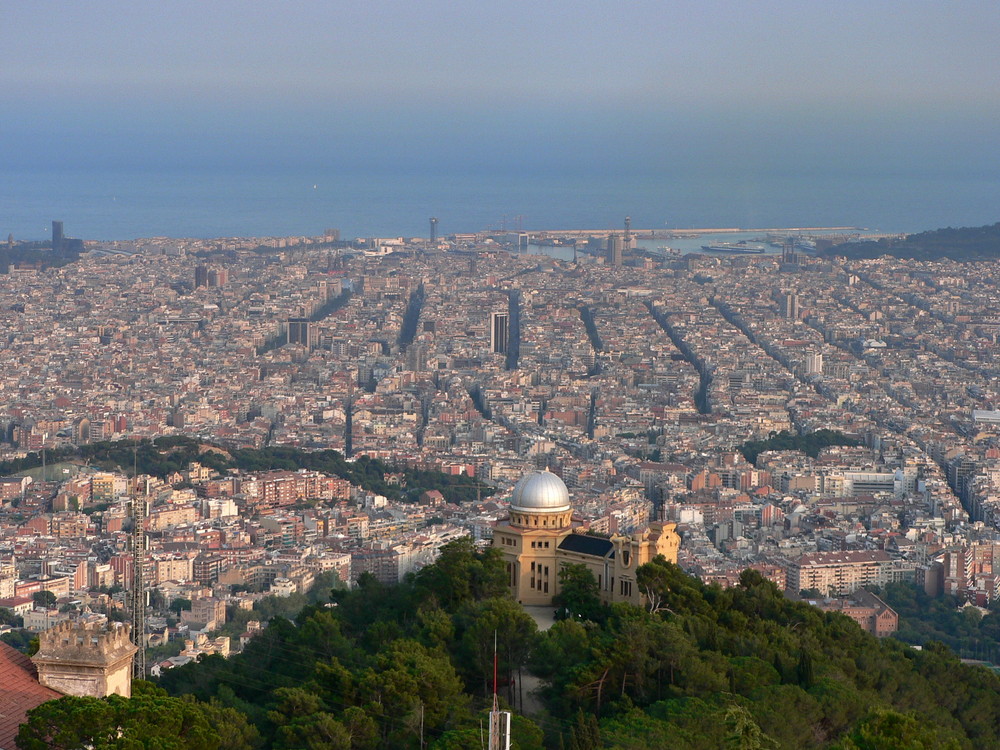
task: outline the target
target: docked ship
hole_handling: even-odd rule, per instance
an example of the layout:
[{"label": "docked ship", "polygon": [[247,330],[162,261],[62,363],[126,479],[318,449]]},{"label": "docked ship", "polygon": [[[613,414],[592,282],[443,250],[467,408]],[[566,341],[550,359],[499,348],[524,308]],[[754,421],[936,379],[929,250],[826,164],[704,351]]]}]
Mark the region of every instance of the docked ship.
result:
[{"label": "docked ship", "polygon": [[715,252],[735,254],[763,254],[766,248],[761,244],[749,243],[745,241],[740,241],[735,243],[729,243],[723,242],[702,246],[702,250],[710,252]]}]

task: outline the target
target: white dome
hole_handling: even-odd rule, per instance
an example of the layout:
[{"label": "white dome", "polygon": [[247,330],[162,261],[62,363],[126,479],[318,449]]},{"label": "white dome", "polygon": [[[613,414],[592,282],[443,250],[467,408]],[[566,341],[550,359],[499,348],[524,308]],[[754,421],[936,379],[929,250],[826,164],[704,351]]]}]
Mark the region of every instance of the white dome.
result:
[{"label": "white dome", "polygon": [[567,487],[557,475],[547,471],[539,471],[523,476],[516,484],[510,501],[511,509],[516,512],[543,513],[565,512],[571,509]]}]

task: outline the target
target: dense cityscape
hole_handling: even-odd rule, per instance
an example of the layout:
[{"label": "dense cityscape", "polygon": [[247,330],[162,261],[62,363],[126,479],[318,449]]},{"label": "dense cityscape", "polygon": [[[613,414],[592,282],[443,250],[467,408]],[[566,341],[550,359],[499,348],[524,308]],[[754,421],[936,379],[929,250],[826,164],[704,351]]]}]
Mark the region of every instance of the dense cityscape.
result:
[{"label": "dense cityscape", "polygon": [[[143,629],[143,673],[154,677],[206,655],[237,653],[267,625],[267,616],[317,600],[320,589],[354,587],[365,576],[392,586],[434,562],[444,546],[465,536],[484,549],[508,514],[516,480],[540,469],[554,473],[569,490],[575,533],[614,539],[639,533],[652,522],[674,524],[682,540],[676,562],[704,582],[734,587],[750,567],[793,597],[804,596],[881,636],[896,632],[897,613],[866,589],[904,581],[987,608],[1000,596],[996,507],[1000,496],[996,263],[917,262],[888,257],[859,261],[804,252],[792,241],[759,255],[649,252],[626,231],[547,238],[541,251],[525,233],[341,241],[335,229],[319,237],[88,242],[76,262],[52,268],[22,263],[0,278],[4,368],[0,375],[0,460],[32,468],[0,478],[0,597],[12,643],[62,624],[126,620]],[[236,452],[293,449],[292,456],[334,450],[351,461],[380,460],[392,497],[330,472],[291,467],[255,470],[226,463]],[[86,459],[96,448],[169,453],[182,442],[197,458],[158,473]],[[441,490],[405,491],[414,469],[451,478]],[[135,523],[146,531],[137,559]],[[136,621],[136,586],[146,610]],[[809,437],[835,436],[812,446]]]}]

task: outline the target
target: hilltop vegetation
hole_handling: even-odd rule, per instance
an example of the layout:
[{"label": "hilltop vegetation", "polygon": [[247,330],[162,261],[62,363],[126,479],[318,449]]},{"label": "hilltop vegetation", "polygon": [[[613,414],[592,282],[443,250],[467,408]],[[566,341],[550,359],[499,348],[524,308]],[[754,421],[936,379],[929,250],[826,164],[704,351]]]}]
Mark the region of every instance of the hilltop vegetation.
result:
[{"label": "hilltop vegetation", "polygon": [[899,627],[896,637],[904,642],[919,645],[934,641],[942,643],[957,653],[960,657],[1000,664],[1000,610],[995,602],[986,613],[952,595],[928,596],[921,587],[909,582],[898,582],[889,584],[877,593],[899,614]]},{"label": "hilltop vegetation", "polygon": [[239,716],[225,742],[171,747],[239,748],[452,749],[479,747],[480,727],[490,700],[494,633],[498,644],[500,700],[518,705],[526,669],[542,678],[543,712],[514,718],[515,748],[714,750],[721,747],[766,748],[1000,748],[1000,678],[982,668],[963,666],[945,646],[928,644],[919,652],[895,640],[877,641],[844,616],[790,601],[755,571],[746,571],[732,590],[703,585],[661,558],[640,569],[639,586],[649,593],[650,607],[602,606],[595,597],[596,585],[574,568],[565,575],[567,617],[542,634],[507,593],[505,569],[496,550],[477,553],[468,539],[447,546],[438,561],[396,587],[383,587],[367,576],[353,592],[334,592],[335,607],[306,607],[293,622],[278,618],[239,655],[226,660],[216,655],[168,672],[159,683],[174,698],[215,712],[231,708]]},{"label": "hilltop vegetation", "polygon": [[821,254],[829,257],[841,256],[853,259],[869,259],[887,255],[900,258],[920,260],[941,260],[945,258],[955,261],[969,261],[994,260],[1000,257],[1000,223],[980,227],[964,228],[945,228],[905,236],[901,239],[886,238],[873,242],[856,242],[840,244],[826,250]]}]

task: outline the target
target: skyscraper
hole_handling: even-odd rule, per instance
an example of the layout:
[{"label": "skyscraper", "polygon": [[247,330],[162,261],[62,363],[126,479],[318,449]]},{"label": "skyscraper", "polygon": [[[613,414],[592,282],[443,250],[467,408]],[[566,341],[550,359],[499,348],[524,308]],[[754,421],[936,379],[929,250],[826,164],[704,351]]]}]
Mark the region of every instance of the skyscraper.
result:
[{"label": "skyscraper", "polygon": [[311,324],[308,318],[289,318],[287,322],[288,332],[288,344],[296,343],[309,348],[311,345]]},{"label": "skyscraper", "polygon": [[435,216],[430,219],[430,242],[433,243],[437,241],[438,235],[438,220]]},{"label": "skyscraper", "polygon": [[797,320],[800,316],[800,305],[799,296],[794,293],[789,293],[784,296],[783,305],[783,316],[788,319]]},{"label": "skyscraper", "polygon": [[228,270],[223,268],[219,269],[213,268],[208,270],[207,279],[207,285],[210,287],[220,287],[225,286],[228,282]]},{"label": "skyscraper", "polygon": [[806,357],[806,375],[813,375],[822,374],[823,370],[823,354],[820,352],[810,352]]},{"label": "skyscraper", "polygon": [[195,269],[195,278],[194,282],[195,288],[204,287],[208,286],[208,267],[204,265],[198,265]]},{"label": "skyscraper", "polygon": [[607,245],[607,261],[610,265],[618,267],[623,266],[623,241],[622,237],[616,234],[612,234],[608,236]]},{"label": "skyscraper", "polygon": [[495,353],[507,354],[509,332],[509,314],[506,312],[492,312],[490,318],[490,341],[491,351]]},{"label": "skyscraper", "polygon": [[64,229],[63,222],[54,220],[52,223],[52,251],[57,254],[62,252],[64,248]]}]

